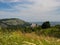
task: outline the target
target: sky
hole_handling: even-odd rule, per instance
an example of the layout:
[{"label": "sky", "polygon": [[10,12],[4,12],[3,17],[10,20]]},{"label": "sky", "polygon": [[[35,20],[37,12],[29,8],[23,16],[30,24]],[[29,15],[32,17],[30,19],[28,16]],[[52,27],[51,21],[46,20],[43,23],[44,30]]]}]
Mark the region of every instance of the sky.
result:
[{"label": "sky", "polygon": [[60,21],[60,0],[0,0],[0,17],[1,19],[6,18],[17,18],[30,22],[34,22],[47,21]]}]

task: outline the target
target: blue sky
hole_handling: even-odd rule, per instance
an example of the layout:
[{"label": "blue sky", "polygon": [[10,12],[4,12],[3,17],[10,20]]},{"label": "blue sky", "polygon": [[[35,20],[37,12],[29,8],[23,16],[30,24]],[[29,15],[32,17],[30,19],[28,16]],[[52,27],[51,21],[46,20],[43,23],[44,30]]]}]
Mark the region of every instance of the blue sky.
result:
[{"label": "blue sky", "polygon": [[0,0],[0,18],[19,18],[23,20],[31,22],[30,21],[32,22],[41,21],[60,21],[60,0]]}]

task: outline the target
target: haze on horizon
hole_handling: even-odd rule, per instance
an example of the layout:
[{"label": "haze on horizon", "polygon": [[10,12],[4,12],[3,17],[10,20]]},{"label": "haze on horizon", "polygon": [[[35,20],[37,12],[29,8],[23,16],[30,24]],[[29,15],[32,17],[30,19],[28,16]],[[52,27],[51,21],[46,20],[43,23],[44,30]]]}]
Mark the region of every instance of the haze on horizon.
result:
[{"label": "haze on horizon", "polygon": [[32,21],[31,22],[44,21],[60,21],[60,0],[0,0],[0,18],[18,18],[22,19],[26,21],[30,21],[28,22]]}]

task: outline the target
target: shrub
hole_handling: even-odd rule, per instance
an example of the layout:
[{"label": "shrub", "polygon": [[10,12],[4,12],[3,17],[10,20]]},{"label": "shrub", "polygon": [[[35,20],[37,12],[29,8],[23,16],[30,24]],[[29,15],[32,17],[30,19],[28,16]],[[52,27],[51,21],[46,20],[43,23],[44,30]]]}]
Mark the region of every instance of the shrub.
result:
[{"label": "shrub", "polygon": [[50,23],[51,22],[47,21],[43,23],[41,27],[44,29],[46,28],[50,28]]},{"label": "shrub", "polygon": [[60,29],[60,25],[55,25],[56,28]]}]

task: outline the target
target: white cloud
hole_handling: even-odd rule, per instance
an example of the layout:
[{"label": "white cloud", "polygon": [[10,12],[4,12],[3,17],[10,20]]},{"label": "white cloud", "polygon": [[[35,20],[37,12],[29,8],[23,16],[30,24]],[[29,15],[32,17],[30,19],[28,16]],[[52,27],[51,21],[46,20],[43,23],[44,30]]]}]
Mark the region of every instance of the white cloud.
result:
[{"label": "white cloud", "polygon": [[0,0],[0,2],[17,2],[22,0]]},{"label": "white cloud", "polygon": [[[2,15],[6,14],[7,15],[11,14],[11,16],[13,15],[13,16],[15,16],[15,17],[19,17],[25,20],[28,20],[28,21],[46,21],[46,20],[50,20],[50,21],[60,21],[59,19],[60,19],[60,15],[58,15],[56,14],[55,16],[54,13],[56,12],[54,11],[55,9],[60,6],[60,1],[57,1],[57,0],[28,0],[29,1],[34,3],[29,5],[29,4],[19,4],[19,5],[14,6],[14,9],[19,10],[19,12],[17,13],[10,12],[10,13],[9,12],[8,13],[6,12],[4,13],[2,12]],[[9,2],[19,2],[19,1],[25,1],[25,0],[11,0]],[[52,15],[49,14],[52,12]],[[27,7],[27,8],[23,8],[23,7]],[[52,12],[53,10],[54,12]],[[52,19],[52,18],[54,18]],[[4,0],[3,1],[4,1]],[[26,1],[27,1],[27,0]],[[0,14],[1,14],[1,13]]]},{"label": "white cloud", "polygon": [[28,1],[30,0],[0,0],[0,2],[19,2]]},{"label": "white cloud", "polygon": [[55,7],[60,6],[60,2],[57,2],[53,0],[34,0],[35,4],[31,6],[31,9],[29,10],[33,10],[37,12],[39,11],[40,12],[45,11],[49,11],[54,9]]},{"label": "white cloud", "polygon": [[31,12],[36,13],[42,13],[54,10],[56,9],[56,7],[60,6],[60,2],[56,2],[55,0],[28,0],[35,3],[30,5],[28,4],[21,4],[14,7],[19,10],[20,9],[21,9],[20,6],[24,6],[30,8],[26,10],[21,10],[23,11],[29,12],[33,13]]}]

